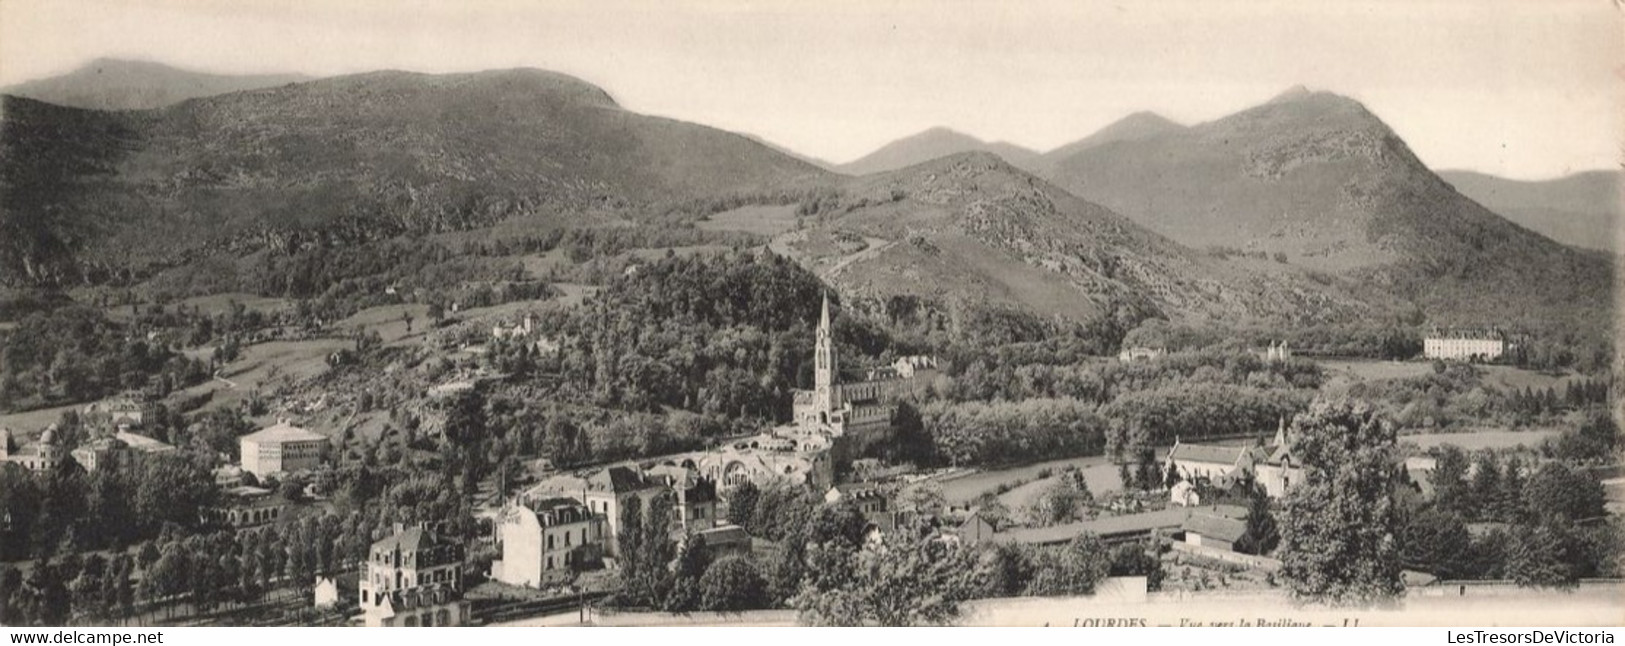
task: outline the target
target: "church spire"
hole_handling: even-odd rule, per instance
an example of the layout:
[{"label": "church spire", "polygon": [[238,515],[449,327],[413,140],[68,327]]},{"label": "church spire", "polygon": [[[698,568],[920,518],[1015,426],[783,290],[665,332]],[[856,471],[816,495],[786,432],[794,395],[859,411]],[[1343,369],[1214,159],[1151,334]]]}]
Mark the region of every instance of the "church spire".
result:
[{"label": "church spire", "polygon": [[838,382],[839,368],[835,353],[828,294],[826,290],[823,296],[821,317],[815,340],[815,407],[824,414],[826,424],[831,414],[841,406],[841,396]]},{"label": "church spire", "polygon": [[823,293],[822,308],[819,329],[827,334],[830,330],[831,324],[828,293],[826,289]]}]

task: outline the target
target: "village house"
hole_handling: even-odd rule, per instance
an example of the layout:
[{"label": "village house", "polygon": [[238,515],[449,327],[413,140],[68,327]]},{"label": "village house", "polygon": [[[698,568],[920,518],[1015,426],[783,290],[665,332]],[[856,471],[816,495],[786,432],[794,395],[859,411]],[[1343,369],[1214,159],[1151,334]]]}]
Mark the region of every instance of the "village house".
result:
[{"label": "village house", "polygon": [[115,468],[131,463],[134,454],[126,443],[113,437],[97,437],[82,444],[69,453],[73,458],[86,472],[93,473],[100,469]]},{"label": "village house", "polygon": [[119,431],[115,433],[102,433],[82,444],[69,453],[77,463],[88,472],[93,472],[110,467],[123,468],[133,464],[143,455],[174,452],[176,448],[164,442],[126,431]]},{"label": "village house", "polygon": [[1254,464],[1254,480],[1271,498],[1283,498],[1294,484],[1302,482],[1302,467],[1294,458],[1287,443],[1277,443],[1270,451],[1268,457]]},{"label": "village house", "polygon": [[126,430],[142,427],[144,416],[141,406],[130,396],[124,396],[90,404],[82,409],[82,418],[87,424],[99,426],[104,424],[109,428],[117,430]]},{"label": "village house", "polygon": [[1261,356],[1266,362],[1273,363],[1284,362],[1292,358],[1293,354],[1285,341],[1273,342],[1263,351]]},{"label": "village house", "polygon": [[1196,506],[1201,503],[1200,493],[1190,481],[1182,479],[1169,488],[1169,504],[1188,507]]},{"label": "village house", "polygon": [[1181,481],[1170,488],[1169,499],[1172,504],[1190,506],[1200,504],[1200,497],[1194,486],[1197,480],[1204,480],[1215,488],[1226,489],[1245,480],[1250,480],[1262,487],[1269,496],[1276,498],[1284,497],[1294,482],[1302,482],[1302,466],[1295,459],[1290,449],[1286,423],[1283,418],[1272,441],[1266,446],[1230,446],[1187,444],[1177,441],[1170,451],[1165,467],[1165,476],[1176,473]]},{"label": "village house", "polygon": [[1254,465],[1260,458],[1257,447],[1190,444],[1176,440],[1168,455],[1165,470],[1177,474],[1182,481],[1193,481],[1204,479],[1215,486],[1226,489],[1231,484],[1251,474]]},{"label": "village house", "polygon": [[1246,534],[1246,524],[1244,518],[1237,518],[1219,513],[1213,513],[1202,509],[1192,513],[1181,526],[1184,536],[1184,542],[1190,545],[1213,548],[1225,551],[1234,551],[1235,545]]},{"label": "village house", "polygon": [[896,516],[892,508],[890,496],[874,484],[868,483],[854,483],[832,486],[825,494],[824,499],[827,504],[838,504],[846,501],[852,503],[875,530],[884,533],[892,531],[897,527]]},{"label": "village house", "polygon": [[719,522],[717,507],[718,495],[715,481],[698,474],[695,470],[672,464],[660,464],[645,470],[646,476],[661,482],[671,490],[675,497],[678,531],[684,533],[695,532],[712,528]]},{"label": "village house", "polygon": [[525,504],[516,503],[505,506],[498,519],[497,538],[503,556],[492,564],[492,578],[506,584],[525,587],[539,587],[569,582],[579,568],[602,558],[608,533],[606,517],[592,512],[578,500],[565,497],[539,499]]},{"label": "village house", "polygon": [[313,469],[320,465],[324,450],[329,445],[326,437],[281,420],[276,424],[254,433],[243,436],[239,439],[242,469],[260,478],[275,474],[288,473]]},{"label": "village house", "polygon": [[316,581],[312,588],[313,608],[324,609],[335,607],[339,601],[338,585],[333,577],[317,577]]},{"label": "village house", "polygon": [[998,529],[978,513],[973,513],[956,528],[955,533],[962,545],[973,546],[992,539]]},{"label": "village house", "polygon": [[586,506],[589,513],[605,517],[606,531],[603,539],[606,554],[619,557],[618,543],[621,509],[634,498],[638,499],[641,508],[646,512],[656,497],[669,494],[669,489],[661,481],[649,478],[634,466],[618,465],[590,472],[586,475],[562,474],[547,478],[521,494],[520,504],[533,504],[550,498],[571,498]]},{"label": "village house", "polygon": [[1132,347],[1122,349],[1118,355],[1118,360],[1122,363],[1130,363],[1160,359],[1167,354],[1166,348]]},{"label": "village house", "polygon": [[752,538],[743,527],[732,525],[722,525],[699,531],[689,536],[686,540],[694,540],[695,544],[706,549],[710,557],[715,559],[731,555],[747,556],[751,554],[753,542]]},{"label": "village house", "polygon": [[464,546],[457,540],[422,527],[403,528],[398,525],[392,535],[374,543],[369,550],[364,576],[358,583],[359,600],[365,626],[461,626],[468,624],[470,604],[464,597],[462,571],[466,556]]}]

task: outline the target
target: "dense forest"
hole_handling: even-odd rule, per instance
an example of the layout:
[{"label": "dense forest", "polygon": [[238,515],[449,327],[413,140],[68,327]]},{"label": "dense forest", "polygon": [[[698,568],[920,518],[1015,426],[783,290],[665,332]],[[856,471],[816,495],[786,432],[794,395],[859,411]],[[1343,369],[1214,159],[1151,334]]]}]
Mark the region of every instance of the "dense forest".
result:
[{"label": "dense forest", "polygon": [[187,358],[161,342],[154,343],[128,327],[111,321],[95,308],[76,306],[28,315],[15,328],[0,332],[0,411],[30,409],[65,403],[84,402],[124,391],[144,391],[160,397],[208,377],[204,362]]}]

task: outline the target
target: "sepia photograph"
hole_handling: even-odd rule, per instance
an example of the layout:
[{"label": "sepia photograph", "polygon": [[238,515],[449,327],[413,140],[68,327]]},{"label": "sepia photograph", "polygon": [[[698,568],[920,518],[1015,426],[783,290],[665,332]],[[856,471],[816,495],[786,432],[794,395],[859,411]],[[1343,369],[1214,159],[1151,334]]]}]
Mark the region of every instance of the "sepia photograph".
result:
[{"label": "sepia photograph", "polygon": [[1625,620],[1625,466],[1616,303],[1625,164],[1625,6],[1617,0],[877,0],[329,0],[0,0],[0,628],[16,643],[166,643],[156,629],[276,627],[770,627],[787,636],[807,627],[1521,627],[1552,632],[1450,634],[1451,642],[1610,643]]}]

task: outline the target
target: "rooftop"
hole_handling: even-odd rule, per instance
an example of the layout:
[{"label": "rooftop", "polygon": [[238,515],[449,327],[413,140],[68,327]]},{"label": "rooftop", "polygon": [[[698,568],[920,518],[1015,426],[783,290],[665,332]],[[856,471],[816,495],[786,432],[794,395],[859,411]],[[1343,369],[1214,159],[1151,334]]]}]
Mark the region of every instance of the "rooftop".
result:
[{"label": "rooftop", "polygon": [[1165,510],[1108,517],[1047,527],[1013,529],[995,534],[993,539],[1008,542],[1035,544],[1050,544],[1066,542],[1088,531],[1103,536],[1148,532],[1157,529],[1174,529],[1180,527],[1191,512],[1185,508],[1170,508]]},{"label": "rooftop", "polygon": [[1195,512],[1182,525],[1184,531],[1229,542],[1234,542],[1240,539],[1246,532],[1246,525],[1243,520],[1202,512]]},{"label": "rooftop", "polygon": [[702,544],[711,545],[722,545],[751,542],[752,538],[744,528],[734,525],[724,525],[696,532],[695,536]]},{"label": "rooftop", "polygon": [[622,493],[643,490],[660,486],[657,482],[652,481],[644,476],[640,471],[628,466],[613,466],[587,476],[587,481],[592,489]]},{"label": "rooftop", "polygon": [[1170,459],[1189,462],[1199,462],[1230,465],[1234,465],[1249,451],[1251,447],[1237,446],[1223,446],[1176,443],[1170,454]]},{"label": "rooftop", "polygon": [[146,452],[160,452],[174,450],[173,445],[145,436],[127,432],[118,432],[113,436],[118,440],[122,441],[133,449]]},{"label": "rooftop", "polygon": [[416,552],[427,549],[453,544],[453,541],[420,526],[413,526],[404,529],[372,544],[372,551],[393,551],[398,549],[404,553]]},{"label": "rooftop", "polygon": [[280,421],[276,424],[248,435],[242,436],[239,440],[257,443],[279,443],[309,441],[327,441],[326,437],[303,428],[294,426],[285,421]]}]

